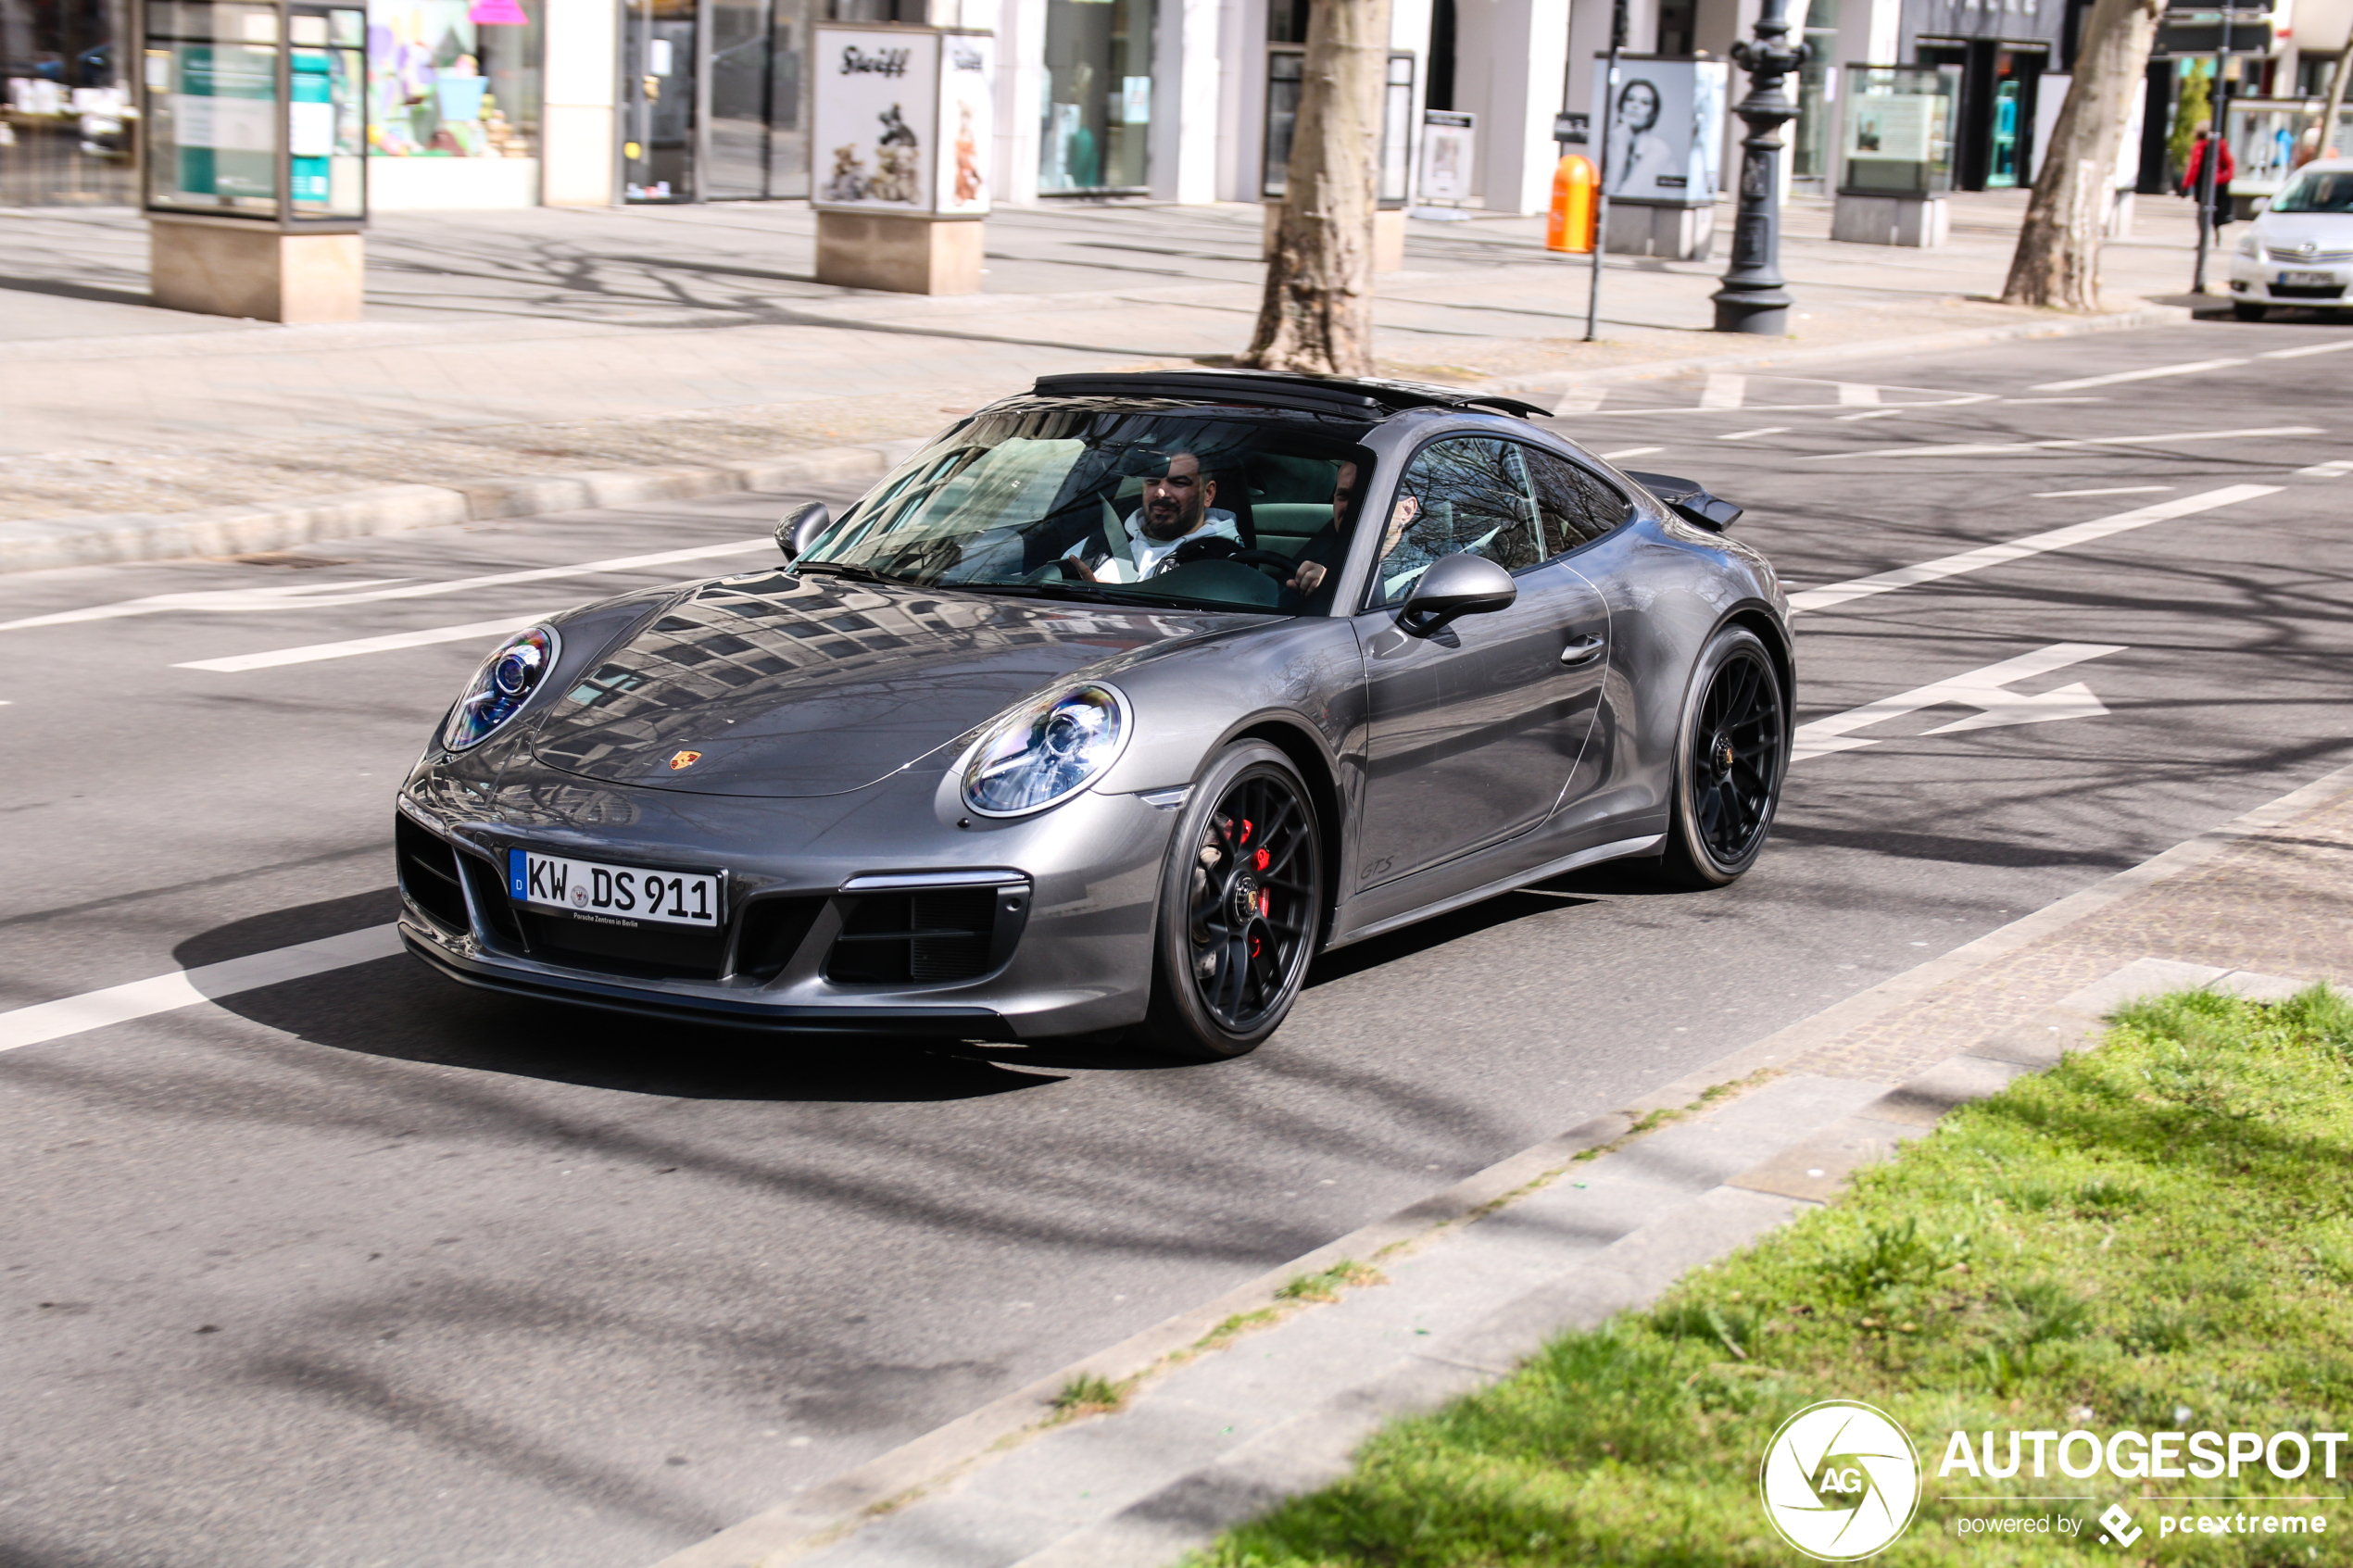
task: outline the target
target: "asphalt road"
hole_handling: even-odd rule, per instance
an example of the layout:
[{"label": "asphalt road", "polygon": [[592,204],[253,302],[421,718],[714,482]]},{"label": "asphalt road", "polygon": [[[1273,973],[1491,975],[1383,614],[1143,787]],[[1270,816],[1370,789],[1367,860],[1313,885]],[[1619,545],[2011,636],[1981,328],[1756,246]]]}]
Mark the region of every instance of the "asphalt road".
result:
[{"label": "asphalt road", "polygon": [[[765,1043],[486,997],[394,957],[0,1054],[0,1140],[14,1160],[0,1261],[0,1565],[634,1568],[1510,1153],[2204,830],[2347,761],[2353,471],[2298,473],[2353,455],[2353,329],[2305,320],[2093,336],[1846,367],[1831,381],[1671,382],[1621,391],[1563,427],[1629,466],[1692,475],[1753,508],[1737,529],[1808,590],[2240,486],[2236,498],[1818,608],[1801,617],[1802,719],[1816,723],[1761,867],[1730,891],[1664,896],[1607,871],[1503,899],[1327,960],[1290,1024],[1254,1058],[1188,1069],[1026,1052]],[[380,923],[392,915],[389,792],[492,633],[242,669],[187,665],[532,615],[589,595],[762,560],[760,546],[695,561],[445,589],[453,580],[760,539],[777,501],[736,496],[345,542],[284,560],[129,566],[0,579],[0,623],[170,595],[211,596],[132,614],[0,628],[0,1006],[16,1009]],[[1868,726],[1821,720],[1999,666]]]}]

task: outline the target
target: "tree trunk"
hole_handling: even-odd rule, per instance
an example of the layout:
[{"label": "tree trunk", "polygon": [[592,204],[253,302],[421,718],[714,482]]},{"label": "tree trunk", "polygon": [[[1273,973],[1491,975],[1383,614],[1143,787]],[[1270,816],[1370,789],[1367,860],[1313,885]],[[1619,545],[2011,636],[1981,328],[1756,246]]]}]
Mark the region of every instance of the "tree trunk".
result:
[{"label": "tree trunk", "polygon": [[2339,56],[2333,72],[2331,85],[2322,118],[2315,158],[2323,158],[2338,156],[2332,150],[2336,138],[2339,115],[2347,95],[2348,75],[2353,75],[2353,42]]},{"label": "tree trunk", "polygon": [[1267,265],[1263,302],[1251,347],[1239,363],[1263,369],[1351,376],[1372,374],[1372,227],[1377,197],[1381,103],[1388,52],[1390,0],[1311,0],[1302,84],[1277,237]]},{"label": "tree trunk", "polygon": [[2133,92],[2142,91],[2162,0],[2096,0],[2085,21],[2073,77],[2037,177],[2003,296],[2006,303],[2096,313],[2100,308],[2098,253],[2112,202],[2111,182]]}]

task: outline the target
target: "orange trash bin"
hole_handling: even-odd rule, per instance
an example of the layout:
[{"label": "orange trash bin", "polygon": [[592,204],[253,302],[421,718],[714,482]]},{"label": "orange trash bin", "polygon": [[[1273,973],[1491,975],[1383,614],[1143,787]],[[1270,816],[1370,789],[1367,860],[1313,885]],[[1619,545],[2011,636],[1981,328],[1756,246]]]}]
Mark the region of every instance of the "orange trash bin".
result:
[{"label": "orange trash bin", "polygon": [[1597,180],[1595,168],[1588,158],[1571,153],[1560,158],[1554,175],[1544,245],[1548,251],[1584,254],[1593,249]]}]

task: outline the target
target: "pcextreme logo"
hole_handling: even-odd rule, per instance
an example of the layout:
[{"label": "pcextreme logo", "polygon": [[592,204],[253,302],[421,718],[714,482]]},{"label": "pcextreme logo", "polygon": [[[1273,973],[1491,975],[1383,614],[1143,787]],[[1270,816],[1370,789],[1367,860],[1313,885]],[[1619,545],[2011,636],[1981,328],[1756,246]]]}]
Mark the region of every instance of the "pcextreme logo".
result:
[{"label": "pcextreme logo", "polygon": [[1828,1400],[1802,1409],[1778,1429],[1768,1447],[1759,1473],[1760,1498],[1768,1521],[1786,1544],[1818,1561],[1846,1563],[1873,1556],[1894,1542],[1910,1524],[1920,1497],[1920,1465],[1910,1437],[1895,1421],[1874,1407],[1856,1401]]}]

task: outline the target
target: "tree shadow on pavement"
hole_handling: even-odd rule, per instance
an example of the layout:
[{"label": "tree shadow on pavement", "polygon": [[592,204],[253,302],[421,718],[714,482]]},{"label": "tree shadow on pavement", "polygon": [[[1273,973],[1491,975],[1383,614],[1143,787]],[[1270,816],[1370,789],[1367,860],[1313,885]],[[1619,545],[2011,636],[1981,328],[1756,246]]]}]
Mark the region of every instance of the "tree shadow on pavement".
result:
[{"label": "tree shadow on pavement", "polygon": [[[949,1043],[904,1036],[775,1034],[692,1025],[477,990],[446,979],[406,954],[215,999],[224,1010],[313,1045],[368,1058],[522,1077],[658,1098],[724,1100],[895,1103],[968,1099],[1045,1086],[1061,1078],[1015,1070]],[[396,913],[398,895],[390,889],[274,911],[211,929],[180,943],[174,957],[187,969],[381,924]]]}]

